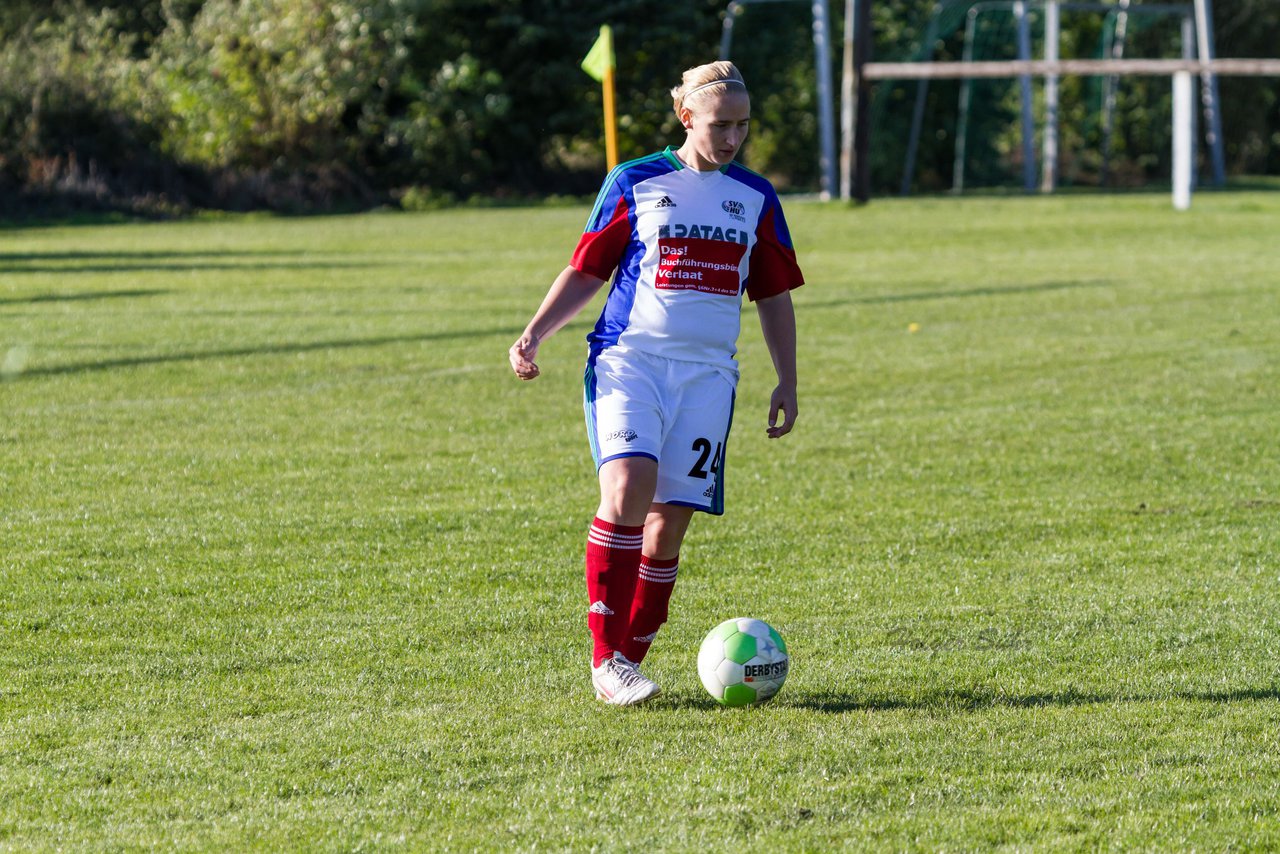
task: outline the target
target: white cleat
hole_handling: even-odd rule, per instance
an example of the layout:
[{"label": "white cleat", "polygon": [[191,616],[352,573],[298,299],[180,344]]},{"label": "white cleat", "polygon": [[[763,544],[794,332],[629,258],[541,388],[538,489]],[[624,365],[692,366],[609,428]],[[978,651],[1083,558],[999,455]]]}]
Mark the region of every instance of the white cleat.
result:
[{"label": "white cleat", "polygon": [[597,693],[597,698],[614,705],[629,706],[644,702],[658,695],[661,689],[657,684],[640,673],[636,664],[615,651],[612,658],[606,660],[598,667],[592,667],[592,681]]}]

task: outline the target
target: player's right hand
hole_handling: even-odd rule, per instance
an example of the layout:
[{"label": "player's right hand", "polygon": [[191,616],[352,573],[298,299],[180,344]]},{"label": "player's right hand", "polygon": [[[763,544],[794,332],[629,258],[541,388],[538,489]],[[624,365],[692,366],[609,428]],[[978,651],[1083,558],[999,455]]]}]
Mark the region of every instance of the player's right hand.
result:
[{"label": "player's right hand", "polygon": [[540,374],[540,370],[534,361],[537,351],[539,342],[536,336],[526,333],[519,338],[509,349],[509,359],[513,370],[517,377],[523,380],[532,380]]}]

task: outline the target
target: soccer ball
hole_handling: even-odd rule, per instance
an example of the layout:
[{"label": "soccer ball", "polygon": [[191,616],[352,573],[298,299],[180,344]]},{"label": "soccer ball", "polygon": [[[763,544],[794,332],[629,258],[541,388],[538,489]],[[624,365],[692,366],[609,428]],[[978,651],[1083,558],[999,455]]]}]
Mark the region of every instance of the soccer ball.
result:
[{"label": "soccer ball", "polygon": [[765,702],[778,692],[788,675],[789,659],[785,643],[779,634],[765,622],[749,618],[734,618],[721,623],[708,634],[701,645],[697,661],[699,676],[707,691],[724,706],[741,706]]}]

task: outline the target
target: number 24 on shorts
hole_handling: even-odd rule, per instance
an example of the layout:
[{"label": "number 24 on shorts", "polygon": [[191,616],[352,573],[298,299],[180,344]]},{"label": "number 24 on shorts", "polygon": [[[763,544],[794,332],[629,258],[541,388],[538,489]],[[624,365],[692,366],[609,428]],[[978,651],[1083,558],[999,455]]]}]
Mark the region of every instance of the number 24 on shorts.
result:
[{"label": "number 24 on shorts", "polygon": [[[713,457],[712,452],[712,444],[708,438],[699,438],[693,441],[691,450],[700,454],[687,476],[705,479],[719,473],[721,463],[722,443],[716,443]],[[710,460],[710,469],[706,468]]]}]

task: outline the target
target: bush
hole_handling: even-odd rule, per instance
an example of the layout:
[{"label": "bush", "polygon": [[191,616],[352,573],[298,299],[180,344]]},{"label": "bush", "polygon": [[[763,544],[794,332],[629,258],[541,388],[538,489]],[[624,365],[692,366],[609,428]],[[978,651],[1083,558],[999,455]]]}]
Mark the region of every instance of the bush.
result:
[{"label": "bush", "polygon": [[415,26],[407,0],[382,0],[361,3],[308,0],[209,0],[190,23],[172,18],[147,59],[134,68],[134,88],[147,94],[143,108],[148,123],[160,128],[165,152],[178,160],[214,173],[252,175],[267,181],[300,175],[323,176],[328,189],[368,193],[374,164],[381,161],[391,123],[387,108],[407,69],[408,43]]},{"label": "bush", "polygon": [[62,21],[27,24],[17,36],[0,46],[0,173],[0,179],[9,189],[100,197],[110,195],[107,176],[127,162],[144,137],[126,115],[115,108],[115,82],[130,50],[130,40],[114,30],[112,12],[83,13]]}]

